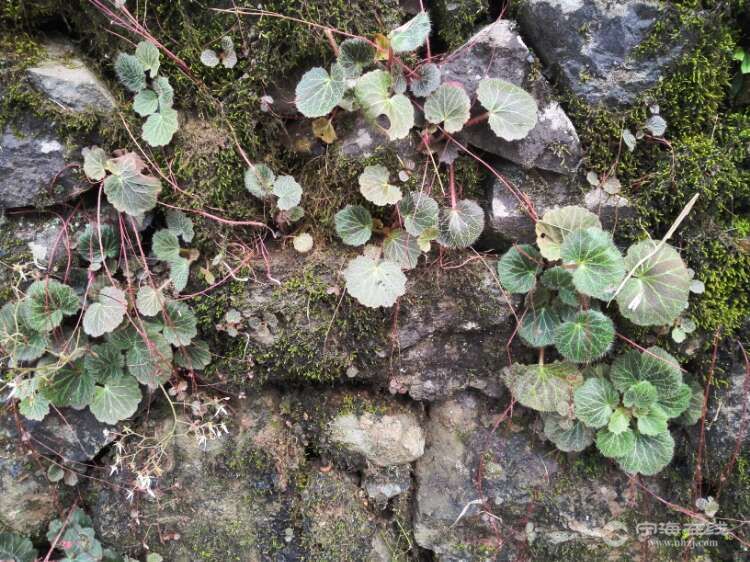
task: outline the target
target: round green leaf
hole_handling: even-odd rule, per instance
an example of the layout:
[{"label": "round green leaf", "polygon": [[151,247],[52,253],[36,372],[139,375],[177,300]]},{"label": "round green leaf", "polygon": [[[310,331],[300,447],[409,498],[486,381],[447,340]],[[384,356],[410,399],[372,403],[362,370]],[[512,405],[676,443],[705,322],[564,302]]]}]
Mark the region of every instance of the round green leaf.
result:
[{"label": "round green leaf", "polygon": [[415,50],[422,46],[426,41],[430,33],[431,25],[429,16],[427,12],[421,11],[413,18],[401,26],[395,29],[389,33],[390,46],[394,53],[401,53]]},{"label": "round green leaf", "polygon": [[83,148],[81,152],[84,160],[83,169],[86,176],[90,179],[96,181],[101,181],[106,175],[105,165],[107,158],[106,154],[103,149],[96,146],[93,146],[89,148]]},{"label": "round green leaf", "polygon": [[152,250],[157,259],[168,262],[170,262],[180,257],[180,246],[179,241],[175,233],[167,229],[162,229],[153,234],[152,240]]},{"label": "round green leaf", "polygon": [[176,235],[182,237],[183,241],[187,243],[191,242],[194,236],[194,228],[192,220],[180,210],[170,209],[166,211],[166,221],[168,229]]},{"label": "round green leaf", "polygon": [[197,320],[193,312],[188,305],[180,301],[169,301],[166,305],[166,314],[164,320],[163,334],[166,340],[171,344],[177,347],[189,345],[192,340],[197,334]]},{"label": "round green leaf", "polygon": [[449,248],[465,248],[471,246],[480,236],[484,227],[484,213],[481,207],[475,202],[471,200],[460,200],[454,208],[443,208],[440,215],[438,243]]},{"label": "round green leaf", "polygon": [[441,76],[440,68],[435,63],[426,63],[418,70],[419,74],[419,78],[410,82],[410,88],[413,94],[417,97],[427,97],[440,86]]},{"label": "round green leaf", "polygon": [[212,49],[206,49],[201,52],[200,59],[201,63],[211,68],[216,67],[220,63],[220,59],[217,53]]},{"label": "round green leaf", "polygon": [[648,409],[656,402],[658,397],[656,388],[648,381],[639,381],[631,386],[623,395],[623,405],[629,408]]},{"label": "round green leaf", "polygon": [[104,380],[103,385],[97,386],[89,408],[98,421],[113,425],[122,420],[129,418],[135,413],[142,398],[141,390],[136,379],[128,375],[111,377]]},{"label": "round green leaf", "polygon": [[91,263],[100,263],[108,258],[114,258],[120,255],[120,243],[119,238],[110,224],[88,224],[85,229],[78,238],[77,245],[77,252],[85,259]]},{"label": "round green leaf", "polygon": [[372,165],[366,167],[360,175],[358,180],[361,194],[369,201],[379,206],[383,206],[397,203],[402,197],[402,193],[399,188],[389,183],[389,173],[387,168],[381,165]]},{"label": "round green leaf", "polygon": [[594,441],[594,435],[592,430],[579,421],[562,417],[556,414],[544,415],[544,432],[546,437],[555,444],[558,449],[565,452],[578,452],[587,448]]},{"label": "round green leaf", "polygon": [[80,307],[80,301],[72,288],[53,279],[48,278],[33,282],[27,290],[22,311],[24,323],[30,328],[38,332],[49,332],[60,325],[64,316],[69,316],[76,313]]},{"label": "round green leaf", "polygon": [[174,358],[176,365],[182,368],[192,370],[201,370],[211,363],[211,354],[207,343],[202,340],[193,340],[189,346],[183,347],[178,350]]},{"label": "round green leaf", "polygon": [[405,293],[406,278],[398,264],[388,260],[376,260],[368,256],[360,256],[350,261],[343,273],[346,283],[346,288],[350,295],[357,299],[363,305],[371,308],[392,306],[398,298]]},{"label": "round green leaf", "polygon": [[344,68],[338,64],[332,64],[330,75],[324,68],[316,67],[306,72],[298,84],[295,91],[295,103],[300,113],[309,118],[325,116],[341,101],[346,90],[346,85]]},{"label": "round green leaf", "polygon": [[114,66],[115,72],[120,82],[129,90],[134,93],[138,93],[142,89],[146,87],[145,69],[142,63],[136,56],[124,53],[120,53],[116,59]]},{"label": "round green leaf", "polygon": [[295,207],[300,203],[303,190],[293,177],[288,175],[285,175],[277,177],[273,186],[273,193],[277,198],[277,205],[280,210],[289,210]]},{"label": "round green leaf", "polygon": [[498,277],[501,284],[506,290],[512,293],[526,293],[532,289],[536,283],[536,279],[542,268],[542,257],[536,248],[528,244],[522,244],[511,247],[502,257],[497,264]]},{"label": "round green leaf", "polygon": [[337,233],[345,244],[353,246],[358,246],[366,243],[371,238],[373,224],[371,215],[368,210],[361,206],[357,205],[347,205],[344,209],[340,210],[334,217],[335,227]]},{"label": "round green leaf", "polygon": [[120,325],[127,309],[127,299],[125,293],[121,290],[115,287],[105,287],[100,290],[97,302],[90,304],[83,317],[83,328],[85,333],[93,337],[100,337],[106,333],[111,332]]},{"label": "round green leaf", "polygon": [[576,206],[567,206],[565,207],[551,209],[544,214],[541,220],[537,221],[535,228],[537,239],[537,244],[542,255],[547,259],[551,261],[560,259],[560,246],[567,236],[576,231],[592,227],[602,228],[601,222],[597,216],[584,208]]},{"label": "round green leaf", "polygon": [[524,406],[542,412],[555,412],[567,415],[572,387],[580,382],[581,376],[576,366],[572,364],[563,362],[555,362],[541,365],[529,365],[513,364],[502,371],[501,376],[515,398]]},{"label": "round green leaf", "polygon": [[555,346],[562,356],[571,361],[579,363],[590,362],[604,355],[609,349],[614,339],[615,330],[612,321],[599,311],[589,310],[580,312],[571,320],[565,321],[556,328],[554,335]]},{"label": "round green leaf", "polygon": [[148,88],[144,88],[136,95],[133,101],[133,110],[140,116],[145,117],[156,112],[159,106],[159,100],[156,92]]},{"label": "round green leaf", "polygon": [[134,376],[140,383],[148,386],[153,389],[169,380],[172,372],[172,361],[173,355],[172,348],[164,337],[158,333],[150,333],[146,342],[139,334],[126,354],[126,365],[130,374]]},{"label": "round green leaf", "polygon": [[355,87],[355,95],[367,116],[374,120],[384,114],[389,120],[389,127],[384,129],[390,140],[404,139],[409,133],[414,124],[414,111],[410,100],[402,94],[397,94],[391,97],[390,92],[392,84],[392,78],[388,72],[381,70],[372,70],[359,78]]},{"label": "round green leaf", "polygon": [[624,456],[632,453],[636,441],[635,433],[630,429],[626,429],[618,433],[615,433],[605,428],[598,431],[596,437],[597,448],[602,455],[608,458],[615,458]]},{"label": "round green leaf", "polygon": [[99,382],[111,377],[124,376],[124,357],[121,351],[116,346],[109,342],[102,344],[93,345],[84,358],[84,370]]},{"label": "round green leaf", "polygon": [[357,78],[361,75],[364,68],[373,63],[376,51],[374,47],[367,41],[361,38],[346,38],[339,46],[339,55],[337,61],[343,70],[346,77],[352,79]]},{"label": "round green leaf", "polygon": [[554,341],[554,332],[561,321],[558,313],[554,306],[545,306],[527,310],[518,333],[521,337],[529,346],[539,348],[551,345]]},{"label": "round green leaf", "polygon": [[428,97],[424,105],[424,115],[429,122],[437,124],[444,123],[445,132],[452,133],[460,131],[469,118],[471,102],[465,91],[461,86],[452,84],[442,84]]},{"label": "round green leaf", "polygon": [[485,78],[481,80],[477,89],[477,98],[489,113],[489,125],[494,134],[507,141],[512,141],[524,138],[536,126],[538,109],[536,102],[532,96],[523,89],[508,82],[498,79]]},{"label": "round green leaf", "polygon": [[658,405],[668,418],[672,418],[677,417],[687,410],[691,403],[692,397],[692,390],[687,384],[680,384],[674,393],[659,395]]},{"label": "round green leaf", "polygon": [[675,249],[666,244],[658,248],[658,242],[646,240],[629,247],[625,260],[625,268],[629,271],[635,268],[631,277],[626,281],[616,298],[621,314],[636,324],[643,326],[671,324],[687,306],[691,280],[687,268]]},{"label": "round green leaf", "polygon": [[136,306],[139,312],[140,313],[146,316],[154,316],[163,310],[165,299],[161,289],[145,285],[139,288],[136,299]]},{"label": "round green leaf", "polygon": [[383,258],[399,264],[401,268],[407,270],[416,267],[419,257],[422,253],[417,242],[417,238],[400,229],[396,229],[389,232],[383,242]]},{"label": "round green leaf", "polygon": [[648,476],[655,475],[669,464],[673,456],[674,448],[674,440],[668,430],[658,435],[647,436],[635,431],[635,442],[632,450],[624,455],[617,458],[618,463],[623,471],[630,473],[637,473]]},{"label": "round green leaf", "polygon": [[437,227],[438,222],[439,210],[437,202],[429,196],[420,192],[410,192],[399,201],[398,208],[400,214],[403,220],[406,231],[413,236],[420,236],[425,230]]},{"label": "round green leaf", "polygon": [[50,411],[50,401],[41,394],[37,393],[20,400],[18,406],[20,414],[28,419],[36,421],[42,421]]},{"label": "round green leaf", "polygon": [[267,199],[273,192],[273,186],[276,179],[272,170],[264,164],[256,164],[245,171],[244,178],[245,187],[251,194],[260,199]]},{"label": "round green leaf", "polygon": [[682,383],[682,377],[679,364],[675,358],[659,347],[653,346],[642,353],[634,349],[628,351],[621,355],[613,362],[610,374],[611,381],[620,392],[625,392],[632,386],[640,381],[648,381],[655,387],[660,400],[664,397],[669,397],[680,391],[680,387]]},{"label": "round green leaf", "polygon": [[542,285],[547,288],[557,291],[560,301],[564,304],[570,307],[579,307],[578,295],[573,284],[573,280],[571,272],[561,267],[557,266],[545,271],[541,278]]},{"label": "round green leaf", "polygon": [[161,184],[159,180],[153,177],[144,175],[140,172],[144,166],[142,160],[131,152],[121,157],[108,161],[108,166],[113,173],[104,180],[103,188],[109,202],[119,211],[134,216],[140,215],[156,207],[157,197],[161,190]]},{"label": "round green leaf", "polygon": [[174,134],[179,129],[178,116],[177,111],[170,107],[161,107],[159,112],[149,115],[142,128],[142,138],[152,147],[166,146],[170,143]]},{"label": "round green leaf", "polygon": [[15,362],[32,361],[37,359],[43,355],[49,344],[49,336],[45,333],[41,333],[31,328],[26,321],[27,313],[27,304],[20,302],[7,302],[0,310],[0,346]]},{"label": "round green leaf", "polygon": [[155,78],[158,72],[160,64],[160,55],[158,47],[149,41],[140,41],[137,46],[135,51],[135,55],[143,66],[144,70],[149,72],[150,78]]},{"label": "round green leaf", "polygon": [[625,409],[618,407],[611,416],[608,423],[608,430],[612,433],[618,435],[628,429],[630,421],[630,414]]},{"label": "round green leaf", "polygon": [[638,410],[635,411],[637,419],[637,427],[639,432],[644,435],[653,436],[660,434],[667,431],[668,423],[668,417],[664,411],[659,406],[655,404],[646,411],[639,415]]},{"label": "round green leaf", "polygon": [[574,285],[579,292],[596,298],[605,300],[612,297],[625,273],[624,260],[608,233],[596,227],[591,227],[584,230],[575,231],[565,238],[560,248],[561,259],[567,264],[577,266],[572,274]]},{"label": "round green leaf", "polygon": [[574,394],[575,416],[588,426],[596,429],[607,425],[614,410],[619,405],[620,397],[617,391],[607,379],[595,378],[589,378],[577,389]]},{"label": "round green leaf", "polygon": [[95,381],[93,376],[85,371],[82,360],[72,364],[68,364],[56,371],[42,390],[43,396],[57,407],[70,407],[81,410],[89,404],[94,392]]}]

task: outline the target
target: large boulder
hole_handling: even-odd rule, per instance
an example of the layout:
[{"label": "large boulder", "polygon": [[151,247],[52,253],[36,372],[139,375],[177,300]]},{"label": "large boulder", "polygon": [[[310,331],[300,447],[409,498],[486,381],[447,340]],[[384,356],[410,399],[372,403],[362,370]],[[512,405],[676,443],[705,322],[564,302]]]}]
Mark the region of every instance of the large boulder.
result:
[{"label": "large boulder", "polygon": [[659,22],[668,17],[666,12],[672,9],[659,0],[622,0],[615,2],[608,0],[526,0],[519,4],[518,18],[522,32],[546,66],[575,94],[592,104],[621,105],[632,103],[640,93],[657,84],[673,63],[683,52],[688,38],[684,35],[675,42],[668,34],[660,33],[658,49],[643,56],[638,55],[637,48],[654,33]]},{"label": "large boulder", "polygon": [[441,65],[443,81],[456,81],[462,84],[469,95],[473,97],[481,79],[488,77],[502,79],[525,89],[533,95],[538,104],[538,123],[524,139],[509,142],[498,138],[486,123],[467,128],[463,133],[470,144],[527,168],[538,168],[559,173],[566,173],[577,168],[581,153],[580,141],[573,125],[561,106],[553,99],[551,86],[536,68],[535,58],[515,29],[515,24],[508,20],[499,20],[481,30],[453,53]]}]

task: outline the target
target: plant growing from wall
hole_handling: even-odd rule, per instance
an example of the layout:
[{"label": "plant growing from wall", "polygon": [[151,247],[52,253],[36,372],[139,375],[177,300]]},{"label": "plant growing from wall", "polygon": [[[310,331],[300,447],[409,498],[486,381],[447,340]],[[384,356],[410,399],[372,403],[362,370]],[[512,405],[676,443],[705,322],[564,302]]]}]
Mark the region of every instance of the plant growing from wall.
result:
[{"label": "plant growing from wall", "polygon": [[[500,283],[508,292],[525,295],[525,311],[517,332],[525,344],[539,350],[539,362],[532,365],[514,364],[503,371],[503,379],[520,404],[543,413],[545,435],[562,451],[581,451],[595,442],[602,456],[615,459],[625,472],[652,475],[664,468],[672,459],[674,442],[667,425],[671,419],[694,423],[702,401],[702,392],[685,384],[678,361],[660,347],[627,351],[610,362],[606,359],[615,339],[615,324],[606,312],[614,300],[622,316],[639,326],[669,326],[687,307],[691,281],[690,273],[675,249],[666,243],[649,240],[634,243],[623,256],[609,233],[604,231],[597,216],[581,207],[571,206],[548,211],[536,225],[537,245],[523,244],[512,247],[500,259],[497,267]],[[561,358],[551,362],[544,359],[549,347]]]}]

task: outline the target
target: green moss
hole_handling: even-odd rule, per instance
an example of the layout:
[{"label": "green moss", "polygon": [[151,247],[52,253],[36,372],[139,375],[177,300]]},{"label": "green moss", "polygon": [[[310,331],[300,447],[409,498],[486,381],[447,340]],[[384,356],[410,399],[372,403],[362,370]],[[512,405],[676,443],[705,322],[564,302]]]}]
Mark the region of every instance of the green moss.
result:
[{"label": "green moss", "polygon": [[468,0],[461,2],[452,2],[448,0],[440,0],[430,4],[430,13],[437,38],[436,47],[451,51],[465,43],[473,34],[478,27],[489,22],[489,0]]}]

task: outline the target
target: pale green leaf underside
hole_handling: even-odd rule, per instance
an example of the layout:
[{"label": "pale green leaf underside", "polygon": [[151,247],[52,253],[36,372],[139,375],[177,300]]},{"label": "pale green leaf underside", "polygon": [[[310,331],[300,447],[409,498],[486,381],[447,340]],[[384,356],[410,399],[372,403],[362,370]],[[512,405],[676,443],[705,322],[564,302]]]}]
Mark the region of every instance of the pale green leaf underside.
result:
[{"label": "pale green leaf underside", "polygon": [[402,197],[402,193],[399,188],[389,183],[389,171],[385,166],[379,165],[366,166],[358,179],[361,194],[369,201],[379,206],[383,206],[397,203]]},{"label": "pale green leaf underside", "polygon": [[105,287],[100,290],[97,302],[90,304],[83,317],[83,328],[86,334],[92,337],[99,337],[112,331],[119,326],[123,319],[127,308],[127,300],[124,292],[116,287]]},{"label": "pale green leaf underside", "polygon": [[[19,401],[18,407],[21,414],[28,419],[38,421],[42,421],[50,411],[50,401],[41,394],[35,394]],[[2,550],[0,548],[0,554],[2,554]]]},{"label": "pale green leaf underside", "polygon": [[405,270],[413,269],[417,265],[418,259],[422,252],[419,247],[417,238],[411,235],[404,230],[400,229],[394,229],[385,238],[383,242],[383,257],[387,260],[397,263]]},{"label": "pale green leaf underside", "polygon": [[291,175],[278,176],[273,185],[273,193],[277,198],[277,205],[280,210],[289,210],[300,204],[302,193],[302,188]]},{"label": "pale green leaf underside", "polygon": [[317,67],[307,71],[297,85],[295,92],[295,103],[299,111],[305,116],[311,118],[327,115],[342,99],[346,90],[346,85],[344,68],[337,64],[332,64],[330,74],[323,68]]},{"label": "pale green leaf underside", "polygon": [[424,113],[425,117],[429,122],[437,124],[443,123],[445,131],[449,133],[454,133],[460,131],[468,120],[470,115],[470,100],[464,89],[459,86],[451,84],[442,84],[428,97],[424,105]]},{"label": "pale green leaf underside", "polygon": [[111,377],[105,379],[102,386],[97,386],[89,408],[98,421],[113,425],[122,420],[129,418],[135,413],[142,398],[141,391],[137,381],[133,377],[126,375],[125,376]]},{"label": "pale green leaf underside", "polygon": [[273,192],[273,186],[276,178],[272,170],[266,164],[256,164],[245,171],[244,179],[245,187],[251,194],[260,199],[267,199]]},{"label": "pale green leaf underside", "polygon": [[173,209],[168,209],[166,213],[166,221],[168,229],[176,235],[181,237],[186,243],[190,243],[194,236],[194,228],[193,221],[186,215],[182,211]]},{"label": "pale green leaf underside", "polygon": [[350,261],[343,273],[346,283],[347,291],[363,305],[371,308],[392,306],[398,298],[405,293],[406,278],[397,263],[387,260],[376,260],[368,256],[360,256]]},{"label": "pale green leaf underside", "polygon": [[139,288],[136,299],[136,306],[140,314],[147,316],[154,316],[162,311],[165,301],[165,299],[161,289],[145,285]]},{"label": "pale green leaf underside", "polygon": [[180,248],[179,241],[175,233],[168,229],[162,229],[153,234],[152,240],[152,250],[157,259],[168,262],[170,262],[180,257]]},{"label": "pale green leaf underside", "polygon": [[146,41],[142,41],[138,43],[135,51],[135,55],[141,63],[143,65],[144,71],[148,71],[151,78],[155,78],[158,72],[160,64],[160,56],[159,49],[153,43]]},{"label": "pale green leaf underside", "polygon": [[415,50],[422,46],[426,41],[430,33],[431,25],[429,16],[426,12],[422,11],[409,21],[390,32],[388,36],[390,40],[390,46],[394,53],[401,53]]},{"label": "pale green leaf underside", "polygon": [[96,181],[101,181],[106,175],[105,165],[107,158],[106,153],[100,147],[92,146],[91,148],[82,148],[82,155],[84,160],[83,169],[86,176],[90,179]]},{"label": "pale green leaf underside", "polygon": [[127,158],[123,157],[117,159],[117,172],[104,179],[103,188],[109,202],[119,211],[134,216],[140,215],[156,207],[157,197],[161,190],[161,182],[156,178],[142,174],[139,167],[141,162],[134,155]]},{"label": "pale green leaf underside", "polygon": [[178,113],[170,107],[162,107],[159,112],[149,115],[142,128],[142,137],[150,146],[154,147],[165,146],[170,143],[174,134],[179,129],[178,117]]},{"label": "pale green leaf underside", "polygon": [[383,114],[389,119],[388,127],[384,129],[390,140],[397,140],[407,136],[414,124],[414,111],[410,100],[402,94],[397,94],[391,97],[390,92],[392,84],[392,78],[388,72],[381,70],[373,70],[359,78],[355,87],[355,95],[367,116],[374,120]]},{"label": "pale green leaf underside", "polygon": [[489,114],[489,125],[492,131],[499,137],[508,141],[519,140],[527,136],[530,131],[536,126],[538,108],[535,100],[529,93],[514,84],[498,79],[485,78],[481,80],[477,89],[477,97],[479,101]]},{"label": "pale green leaf underside", "polygon": [[133,110],[139,115],[143,117],[150,115],[156,112],[159,106],[159,102],[158,95],[152,90],[146,88],[137,93],[133,101]]},{"label": "pale green leaf underside", "polygon": [[591,227],[602,228],[601,222],[597,216],[584,208],[576,206],[568,206],[557,208],[547,211],[535,226],[538,246],[542,255],[547,259],[551,261],[560,259],[560,246],[566,237],[575,231]]}]

